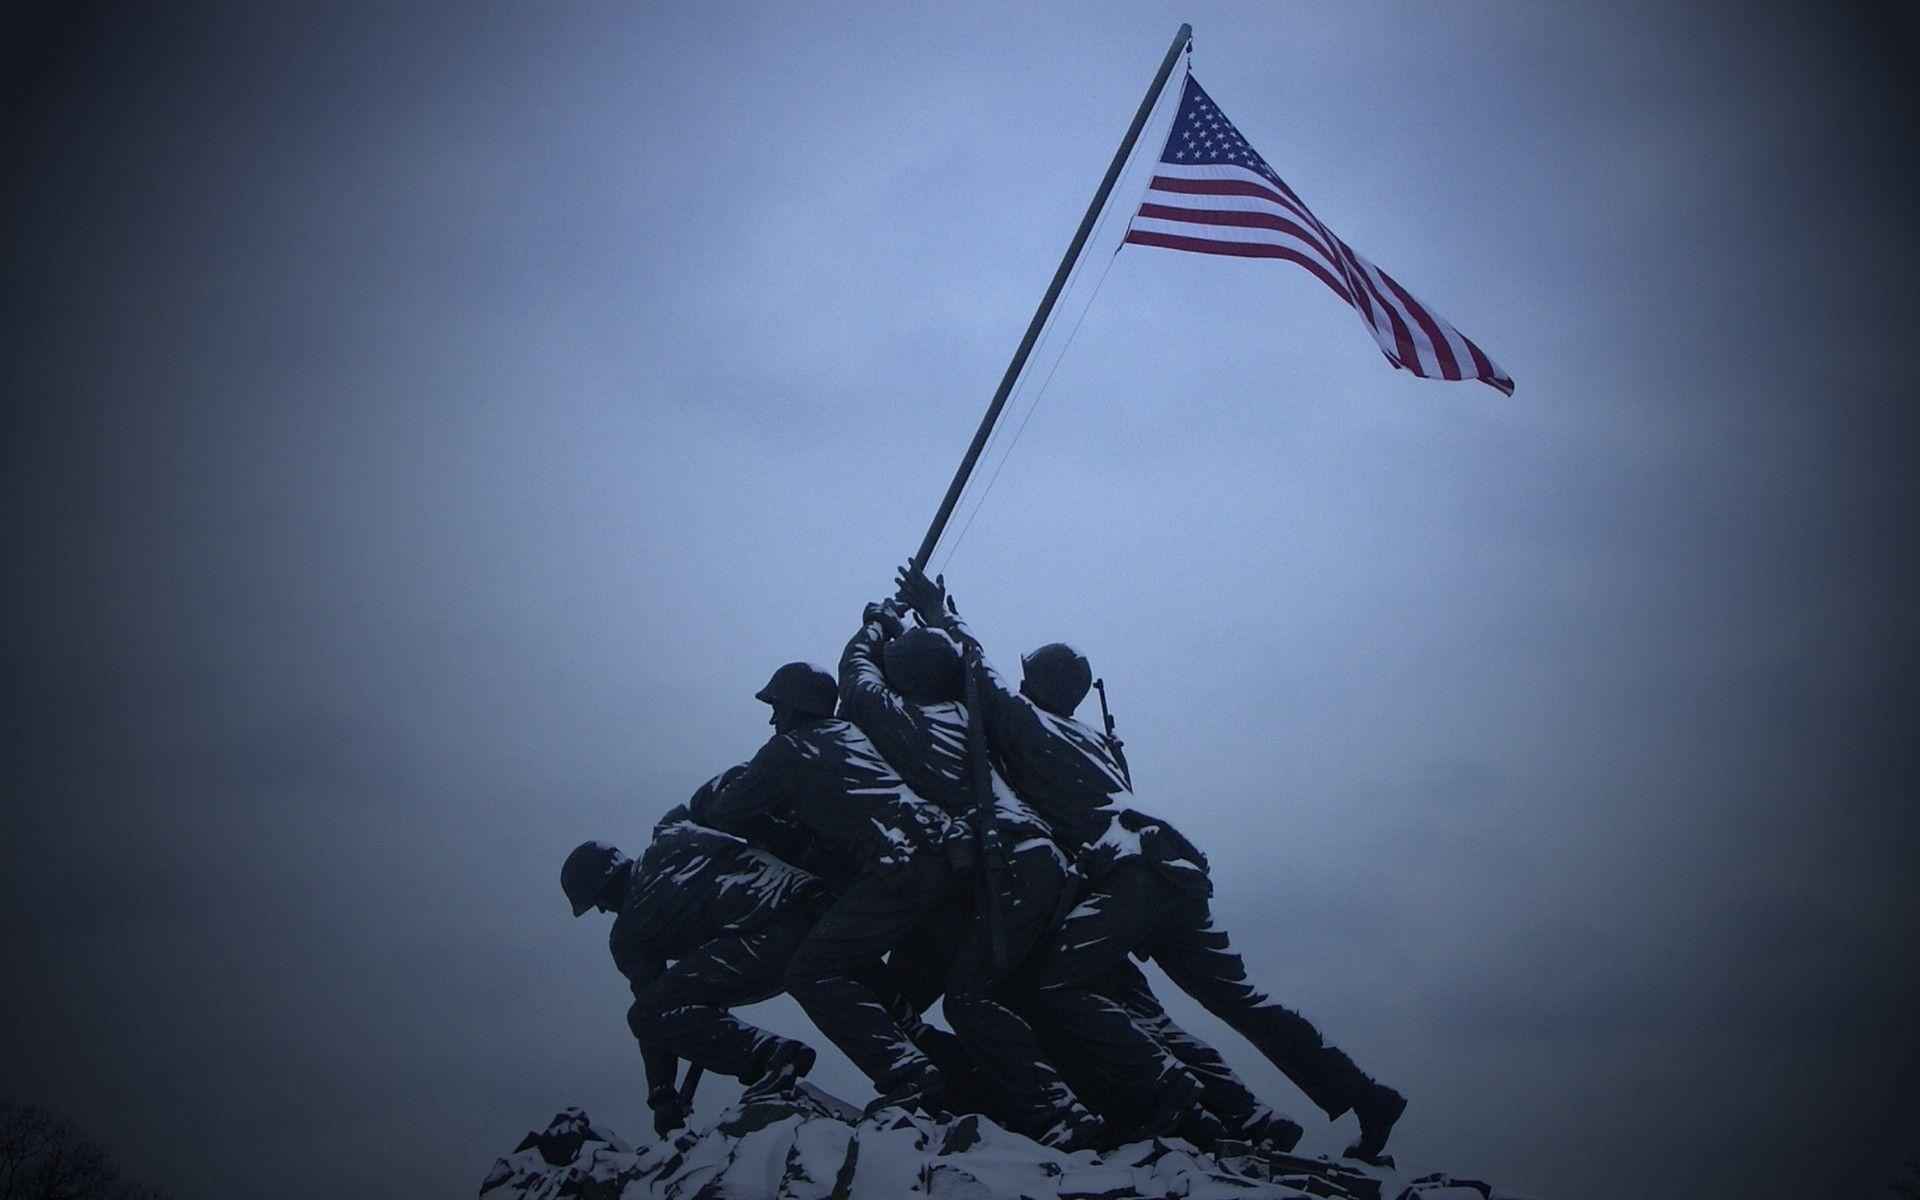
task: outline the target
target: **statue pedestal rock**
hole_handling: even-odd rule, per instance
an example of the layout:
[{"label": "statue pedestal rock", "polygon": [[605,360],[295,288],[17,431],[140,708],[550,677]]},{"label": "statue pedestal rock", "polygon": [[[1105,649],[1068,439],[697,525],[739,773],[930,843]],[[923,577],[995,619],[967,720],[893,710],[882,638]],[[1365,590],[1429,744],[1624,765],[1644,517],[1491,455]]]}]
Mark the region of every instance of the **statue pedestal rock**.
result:
[{"label": "statue pedestal rock", "polygon": [[592,1121],[579,1109],[567,1109],[543,1132],[529,1133],[512,1154],[498,1160],[479,1189],[480,1200],[722,1200],[1017,1200],[1173,1200],[1525,1200],[1480,1182],[1415,1171],[1396,1173],[1339,1161],[1290,1155],[1210,1156],[1177,1139],[1136,1142],[1101,1155],[1087,1149],[1063,1154],[975,1115],[942,1122],[891,1108],[858,1119],[831,1099],[789,1094],[743,1102],[705,1131],[682,1130],[669,1139],[631,1145]]}]

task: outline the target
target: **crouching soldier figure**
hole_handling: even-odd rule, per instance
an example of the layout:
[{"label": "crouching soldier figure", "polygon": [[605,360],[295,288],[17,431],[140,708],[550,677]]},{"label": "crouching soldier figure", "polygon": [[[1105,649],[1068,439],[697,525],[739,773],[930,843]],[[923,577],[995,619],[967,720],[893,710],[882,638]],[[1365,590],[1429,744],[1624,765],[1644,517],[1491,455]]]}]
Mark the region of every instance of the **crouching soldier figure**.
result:
[{"label": "crouching soldier figure", "polygon": [[816,878],[733,836],[692,822],[685,806],[678,806],[657,823],[652,842],[637,863],[597,840],[581,844],[565,859],[560,880],[577,918],[591,908],[616,914],[609,941],[616,966],[629,981],[634,997],[627,1019],[643,1054],[656,1130],[663,1135],[685,1124],[686,1109],[674,1085],[678,1058],[758,1088],[779,1088],[808,1073],[816,1053],[803,1043],[762,1030],[731,1015],[730,1008],[766,1000],[782,991],[782,971],[824,907],[825,891]]},{"label": "crouching soldier figure", "polygon": [[833,676],[808,663],[783,665],[756,697],[770,706],[774,736],[723,785],[693,798],[692,817],[703,824],[750,837],[753,821],[771,813],[805,826],[826,849],[853,866],[845,885],[787,962],[782,982],[815,1023],[874,1084],[882,1103],[940,1111],[946,1104],[947,1084],[874,984],[880,960],[953,893],[955,873],[948,855],[964,856],[970,849],[964,832],[939,809],[912,793],[856,726],[835,717],[838,687]]},{"label": "crouching soldier figure", "polygon": [[[1102,1129],[1045,1058],[1031,1027],[1015,1008],[1007,975],[1037,948],[1061,906],[1067,884],[1066,860],[1039,819],[996,777],[991,780],[996,844],[1004,847],[1004,894],[985,900],[1000,907],[991,917],[974,892],[976,879],[965,879],[949,910],[961,920],[939,926],[950,934],[938,947],[910,946],[924,957],[944,956],[944,1011],[954,1031],[999,1100],[1009,1126],[1042,1142],[1068,1151],[1096,1144]],[[961,701],[963,670],[958,644],[946,633],[926,627],[904,628],[899,610],[889,604],[868,604],[861,627],[847,644],[839,666],[841,713],[863,732],[913,791],[960,821],[980,817],[969,766],[968,714]],[[998,919],[1001,943],[996,964],[992,922]]]},{"label": "crouching soldier figure", "polygon": [[[978,645],[951,610],[943,586],[910,569],[902,574],[902,595],[929,622],[941,623],[967,646],[981,695],[990,750],[1009,783],[1062,835],[1088,885],[1033,967],[1033,982],[1052,1033],[1071,1038],[1117,1087],[1158,1090],[1153,1119],[1173,1105],[1198,1100],[1206,1089],[1185,1067],[1168,1068],[1166,1050],[1123,1004],[1099,989],[1132,954],[1152,959],[1186,992],[1252,1043],[1332,1119],[1355,1111],[1362,1133],[1347,1154],[1379,1162],[1390,1131],[1406,1105],[1403,1096],[1366,1075],[1300,1014],[1280,1005],[1249,983],[1244,964],[1210,913],[1211,886],[1205,857],[1167,823],[1122,806],[1132,798],[1127,769],[1115,743],[1071,718],[1092,684],[1087,660],[1062,643],[1049,644],[1025,656],[1019,693],[1007,688],[977,653]],[[1248,1141],[1286,1141],[1298,1133],[1270,1127],[1231,1130]]]}]

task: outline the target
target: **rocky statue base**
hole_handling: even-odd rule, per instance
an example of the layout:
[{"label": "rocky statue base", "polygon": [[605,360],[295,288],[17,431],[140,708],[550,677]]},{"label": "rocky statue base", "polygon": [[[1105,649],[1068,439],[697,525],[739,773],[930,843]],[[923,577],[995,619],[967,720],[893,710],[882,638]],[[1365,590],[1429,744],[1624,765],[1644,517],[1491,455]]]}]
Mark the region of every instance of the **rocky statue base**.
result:
[{"label": "rocky statue base", "polygon": [[635,1148],[595,1124],[578,1108],[563,1111],[544,1132],[530,1133],[513,1154],[498,1160],[480,1188],[481,1200],[1017,1200],[1304,1200],[1525,1200],[1481,1182],[1431,1174],[1396,1174],[1341,1161],[1281,1155],[1212,1156],[1176,1139],[1138,1142],[1101,1155],[1086,1150],[1064,1155],[974,1115],[939,1122],[892,1108],[862,1118],[805,1095],[744,1100],[705,1132],[690,1130]]}]

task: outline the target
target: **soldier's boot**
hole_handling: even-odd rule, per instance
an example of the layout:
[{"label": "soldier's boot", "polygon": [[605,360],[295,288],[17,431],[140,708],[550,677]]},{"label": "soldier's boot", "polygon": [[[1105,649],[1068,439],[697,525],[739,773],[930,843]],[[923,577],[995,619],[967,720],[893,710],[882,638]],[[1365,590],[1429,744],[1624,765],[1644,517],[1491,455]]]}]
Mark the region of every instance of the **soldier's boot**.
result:
[{"label": "soldier's boot", "polygon": [[1134,1132],[1131,1140],[1140,1140],[1171,1135],[1190,1110],[1196,1109],[1203,1089],[1197,1080],[1183,1069],[1167,1072],[1157,1087],[1146,1116]]},{"label": "soldier's boot", "polygon": [[1105,1124],[1080,1104],[1075,1103],[1051,1125],[1036,1135],[1035,1140],[1047,1147],[1068,1153],[1083,1149],[1096,1149],[1105,1147],[1107,1132]]},{"label": "soldier's boot", "polygon": [[813,1048],[799,1041],[784,1038],[775,1041],[762,1063],[759,1076],[750,1083],[743,1093],[743,1099],[755,1099],[788,1093],[812,1069],[817,1057]]},{"label": "soldier's boot", "polygon": [[975,1066],[956,1036],[949,1032],[922,1023],[918,1029],[909,1028],[909,1039],[933,1065],[947,1086],[946,1103],[955,1113],[982,1113],[1004,1127],[1012,1128],[1016,1119],[989,1078]]},{"label": "soldier's boot", "polygon": [[1392,1088],[1370,1080],[1366,1088],[1352,1106],[1360,1125],[1360,1137],[1344,1151],[1345,1156],[1373,1165],[1391,1169],[1394,1165],[1392,1157],[1384,1153],[1385,1145],[1394,1126],[1406,1107],[1407,1100]]},{"label": "soldier's boot", "polygon": [[1302,1138],[1304,1130],[1300,1124],[1288,1118],[1265,1110],[1251,1122],[1246,1129],[1235,1135],[1241,1140],[1248,1142],[1257,1150],[1284,1153],[1290,1153]]},{"label": "soldier's boot", "polygon": [[905,1074],[888,1085],[866,1106],[865,1113],[869,1115],[888,1107],[898,1107],[936,1117],[949,1115],[952,1111],[948,1096],[948,1089],[944,1079],[930,1063],[923,1063],[918,1069]]}]

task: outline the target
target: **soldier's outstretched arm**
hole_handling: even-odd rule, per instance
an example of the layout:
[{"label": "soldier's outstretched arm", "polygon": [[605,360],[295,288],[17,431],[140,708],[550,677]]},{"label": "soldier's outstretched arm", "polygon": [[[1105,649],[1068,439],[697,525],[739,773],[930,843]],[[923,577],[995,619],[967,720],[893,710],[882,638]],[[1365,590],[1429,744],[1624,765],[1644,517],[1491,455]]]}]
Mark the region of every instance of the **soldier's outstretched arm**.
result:
[{"label": "soldier's outstretched arm", "polygon": [[813,876],[822,877],[831,872],[833,864],[812,833],[797,821],[764,812],[751,823],[751,831],[744,837],[752,846],[765,852],[789,866]]},{"label": "soldier's outstretched arm", "polygon": [[781,781],[788,773],[789,760],[796,752],[790,739],[782,734],[768,740],[748,763],[719,788],[695,796],[688,805],[694,820],[700,824],[745,838],[750,836],[755,817],[775,808],[782,797]]},{"label": "soldier's outstretched arm", "polygon": [[1030,708],[1020,702],[1017,691],[1009,686],[980,653],[977,641],[967,659],[968,670],[977,677],[982,707],[987,720],[996,727],[1006,722],[1037,721]]},{"label": "soldier's outstretched arm", "polygon": [[[768,810],[746,820],[736,829],[723,831],[738,837],[799,869],[808,870],[801,851],[808,850],[805,831]],[[702,785],[686,803],[668,811],[661,819],[662,825],[684,819],[714,829],[697,815],[707,812],[714,797],[746,772],[750,764],[742,763],[728,769]]]},{"label": "soldier's outstretched arm", "polygon": [[694,810],[708,802],[713,795],[723,790],[748,769],[749,763],[743,762],[727,769],[704,783],[693,794],[687,803],[689,809]]},{"label": "soldier's outstretched arm", "polygon": [[886,683],[880,660],[881,649],[888,639],[899,635],[905,629],[893,602],[870,603],[864,608],[862,625],[849,641],[839,662],[838,673],[839,692],[843,715],[856,715],[873,705],[889,703],[893,695]]}]

